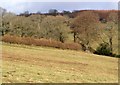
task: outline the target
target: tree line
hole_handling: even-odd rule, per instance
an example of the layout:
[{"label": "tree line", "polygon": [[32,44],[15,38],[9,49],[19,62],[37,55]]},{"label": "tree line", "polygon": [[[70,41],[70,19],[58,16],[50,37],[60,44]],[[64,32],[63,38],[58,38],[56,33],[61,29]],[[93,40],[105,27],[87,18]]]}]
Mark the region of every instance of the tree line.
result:
[{"label": "tree line", "polygon": [[117,38],[118,36],[118,11],[114,10],[84,10],[71,12],[67,11],[63,11],[63,13],[62,14],[58,13],[58,11],[54,9],[53,10],[49,10],[49,13],[43,14],[39,12],[32,14],[27,11],[19,15],[17,15],[13,13],[7,12],[5,9],[1,8],[0,7],[1,18],[0,16],[1,21],[0,28],[1,35],[4,37],[6,35],[12,35],[20,37],[29,37],[37,39],[45,39],[58,41],[62,43],[68,42],[72,42],[77,43],[81,46],[81,50],[86,51],[95,52],[102,43],[104,43],[108,45],[104,45],[109,47],[109,52],[113,54],[118,54],[117,50],[118,48]]}]

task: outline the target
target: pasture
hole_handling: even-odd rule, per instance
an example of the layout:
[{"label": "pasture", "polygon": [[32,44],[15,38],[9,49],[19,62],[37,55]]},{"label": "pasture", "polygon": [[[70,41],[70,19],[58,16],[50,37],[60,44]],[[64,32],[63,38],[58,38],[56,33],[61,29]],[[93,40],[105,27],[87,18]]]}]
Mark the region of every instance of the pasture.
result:
[{"label": "pasture", "polygon": [[118,59],[116,58],[103,56],[86,53],[81,51],[65,50],[53,48],[43,47],[32,46],[20,45],[3,43],[2,46],[2,82],[5,83],[11,82],[12,83],[56,83],[96,83],[117,83],[118,81]]}]

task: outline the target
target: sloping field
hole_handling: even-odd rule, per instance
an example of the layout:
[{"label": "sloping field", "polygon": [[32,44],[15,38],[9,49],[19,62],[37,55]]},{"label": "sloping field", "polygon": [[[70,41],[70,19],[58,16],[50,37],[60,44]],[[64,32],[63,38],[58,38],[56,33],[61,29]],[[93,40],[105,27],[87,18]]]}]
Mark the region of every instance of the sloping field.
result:
[{"label": "sloping field", "polygon": [[118,59],[116,58],[95,55],[82,52],[78,51],[67,50],[63,50],[52,48],[39,47],[31,46],[20,45],[10,44],[5,44],[5,42],[2,46],[3,66],[3,82],[14,82],[19,83],[32,82],[36,83],[51,82],[63,83],[62,82],[78,83],[99,82],[103,83],[104,82],[108,82],[108,83],[112,82],[113,83],[117,83],[118,81]]}]

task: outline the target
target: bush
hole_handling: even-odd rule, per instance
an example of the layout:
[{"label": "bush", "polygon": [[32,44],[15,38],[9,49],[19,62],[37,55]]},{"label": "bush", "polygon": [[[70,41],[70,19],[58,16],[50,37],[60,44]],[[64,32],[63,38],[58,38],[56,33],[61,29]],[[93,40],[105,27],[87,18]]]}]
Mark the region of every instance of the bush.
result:
[{"label": "bush", "polygon": [[64,43],[57,41],[53,40],[41,39],[37,39],[30,37],[20,37],[8,35],[6,35],[2,37],[2,41],[10,43],[21,44],[29,45],[42,46],[52,47],[56,48],[65,49],[76,50],[80,50],[81,47],[80,46],[78,43]]},{"label": "bush", "polygon": [[120,58],[120,54],[118,55],[117,55],[114,57]]},{"label": "bush", "polygon": [[98,46],[95,52],[95,54],[104,55],[108,56],[112,56],[113,55],[111,51],[108,43],[101,43],[99,46],[99,48]]}]

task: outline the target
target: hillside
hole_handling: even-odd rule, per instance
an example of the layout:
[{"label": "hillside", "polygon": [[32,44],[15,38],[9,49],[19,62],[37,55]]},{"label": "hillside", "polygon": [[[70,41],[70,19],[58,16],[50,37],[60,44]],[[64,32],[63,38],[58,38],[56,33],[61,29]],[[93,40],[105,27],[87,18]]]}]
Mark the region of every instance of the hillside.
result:
[{"label": "hillside", "polygon": [[[81,50],[85,51],[89,51],[93,53],[99,48],[101,44],[108,44],[109,51],[108,55],[111,56],[119,55],[118,52],[118,41],[116,40],[118,37],[118,11],[116,10],[77,10],[72,12],[66,11],[65,10],[62,12],[55,12],[58,10],[53,9],[52,12],[44,13],[29,13],[29,11],[27,11],[21,14],[17,15],[13,13],[10,13],[5,10],[4,9],[2,13],[3,13],[2,17],[0,19],[2,20],[0,28],[1,35],[4,39],[3,40],[4,42],[20,44],[27,44],[25,43],[32,45],[29,43],[31,43],[38,46],[45,44],[44,46],[48,46],[59,48],[66,48],[64,49],[72,48]],[[30,41],[32,42],[28,41],[32,39],[36,39],[36,42]],[[56,42],[50,44],[47,42],[44,41]],[[16,38],[9,38],[8,36],[13,37],[13,36]],[[103,53],[99,53],[99,52],[96,54],[101,54],[106,55]],[[60,44],[58,43],[60,43],[64,44],[64,46]],[[78,43],[79,45],[81,47],[78,47]],[[76,43],[77,45],[77,46],[75,45]],[[40,43],[39,41],[40,38]],[[66,44],[63,43],[68,43]],[[72,42],[72,46],[71,44]]]},{"label": "hillside", "polygon": [[23,45],[9,44],[3,43],[2,48],[3,62],[3,82],[13,82],[17,83],[34,82],[38,83],[47,82],[69,82],[74,83],[74,82],[78,83],[78,82],[82,83],[93,82],[100,82],[100,83],[104,82],[108,82],[117,83],[118,81],[118,75],[117,77],[118,71],[118,59],[116,58],[102,56],[86,53],[79,51],[66,50],[62,50],[58,49],[45,47],[29,46]]}]

